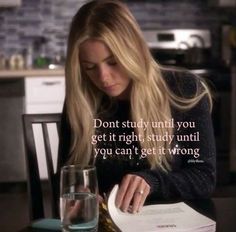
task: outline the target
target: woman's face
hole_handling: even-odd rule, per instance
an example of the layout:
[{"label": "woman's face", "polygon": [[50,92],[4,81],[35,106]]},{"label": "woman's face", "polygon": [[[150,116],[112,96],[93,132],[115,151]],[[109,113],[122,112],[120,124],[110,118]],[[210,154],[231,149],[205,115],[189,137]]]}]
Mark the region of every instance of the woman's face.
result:
[{"label": "woman's face", "polygon": [[117,62],[114,57],[110,50],[106,45],[106,44],[101,41],[93,39],[89,39],[85,41],[80,45],[80,60],[82,69],[87,75],[90,79],[94,85],[106,94],[111,97],[116,97],[120,99],[128,99],[129,97],[131,79],[127,76],[121,66]]}]

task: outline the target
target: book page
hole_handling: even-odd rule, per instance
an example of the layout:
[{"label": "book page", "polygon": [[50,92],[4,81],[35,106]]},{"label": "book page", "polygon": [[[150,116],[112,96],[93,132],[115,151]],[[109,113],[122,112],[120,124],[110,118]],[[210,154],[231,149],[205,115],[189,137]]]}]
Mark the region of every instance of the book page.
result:
[{"label": "book page", "polygon": [[201,214],[196,211],[183,202],[171,204],[160,204],[154,205],[144,206],[139,213],[134,214],[128,213],[123,212],[115,206],[115,200],[118,189],[118,185],[116,185],[111,192],[108,201],[108,210],[111,217],[113,221],[121,231],[126,232],[139,232],[143,231],[147,232],[166,231],[182,231],[180,232],[189,231],[205,231],[203,232],[211,231],[215,231],[215,227],[216,223],[212,220]]}]

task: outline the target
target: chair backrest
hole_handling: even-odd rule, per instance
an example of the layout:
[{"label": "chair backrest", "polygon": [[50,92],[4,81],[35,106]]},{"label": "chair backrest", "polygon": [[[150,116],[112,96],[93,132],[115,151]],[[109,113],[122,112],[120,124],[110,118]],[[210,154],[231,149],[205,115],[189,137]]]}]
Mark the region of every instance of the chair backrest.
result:
[{"label": "chair backrest", "polygon": [[[58,217],[59,213],[58,207],[59,187],[58,178],[59,170],[54,170],[52,152],[51,141],[49,137],[49,124],[56,124],[58,139],[60,130],[61,114],[22,114],[24,136],[26,155],[26,163],[28,178],[27,176],[30,212],[30,216],[31,220],[35,220],[40,218],[44,218],[45,216],[44,198],[42,188],[42,181],[40,177],[39,167],[38,156],[43,154],[37,154],[36,144],[37,136],[34,132],[34,125],[40,125],[41,127],[44,147],[44,151],[48,175],[48,179],[47,181],[49,188],[50,201],[51,211],[52,217]],[[57,169],[60,167],[57,165]]]}]

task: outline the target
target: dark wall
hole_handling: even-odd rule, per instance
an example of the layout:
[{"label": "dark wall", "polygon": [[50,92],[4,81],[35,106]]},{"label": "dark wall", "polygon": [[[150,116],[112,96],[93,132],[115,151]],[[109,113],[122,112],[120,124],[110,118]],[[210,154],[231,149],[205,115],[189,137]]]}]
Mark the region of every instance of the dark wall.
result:
[{"label": "dark wall", "polygon": [[[39,36],[44,36],[49,40],[46,46],[47,56],[54,56],[59,52],[66,50],[66,40],[71,19],[77,10],[85,1],[83,0],[55,0],[39,0],[35,1],[29,0],[22,0],[22,6],[18,8],[0,8],[0,51],[9,56],[16,52],[22,52],[22,50],[31,44],[34,39]],[[230,19],[230,13],[220,8],[209,8],[208,1],[202,0],[192,0],[174,1],[176,0],[138,1],[131,0],[126,1],[143,29],[152,28],[200,28],[204,29],[208,28],[212,31],[215,55],[219,49],[219,37],[222,23],[227,23]]]}]

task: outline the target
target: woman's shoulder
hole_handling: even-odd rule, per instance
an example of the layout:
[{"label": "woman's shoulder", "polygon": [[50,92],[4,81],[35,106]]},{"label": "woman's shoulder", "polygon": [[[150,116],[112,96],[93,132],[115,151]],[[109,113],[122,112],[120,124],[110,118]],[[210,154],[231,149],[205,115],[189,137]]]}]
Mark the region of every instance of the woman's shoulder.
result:
[{"label": "woman's shoulder", "polygon": [[181,97],[192,97],[196,96],[196,94],[202,91],[203,91],[203,87],[201,78],[190,71],[186,69],[178,68],[163,68],[162,67],[161,72],[163,78],[167,84],[168,88],[172,91],[177,95]]}]

